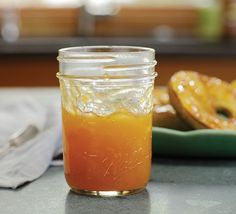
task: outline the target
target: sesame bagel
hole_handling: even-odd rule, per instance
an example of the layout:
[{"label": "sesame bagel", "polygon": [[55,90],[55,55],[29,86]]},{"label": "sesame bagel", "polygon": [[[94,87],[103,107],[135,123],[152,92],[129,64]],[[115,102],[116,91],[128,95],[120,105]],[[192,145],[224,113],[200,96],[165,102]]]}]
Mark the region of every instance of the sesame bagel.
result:
[{"label": "sesame bagel", "polygon": [[170,100],[170,102],[181,117],[192,127],[196,129],[213,129],[236,130],[236,92],[232,85],[217,78],[199,74],[199,73],[191,71],[181,71],[174,74],[171,78],[168,85]]},{"label": "sesame bagel", "polygon": [[189,126],[187,126],[185,122],[178,116],[175,110],[171,104],[170,106],[169,96],[167,87],[163,87],[159,86],[154,89],[154,96],[153,119],[153,126],[161,127],[166,128],[180,130],[184,131],[185,130],[189,130]]},{"label": "sesame bagel", "polygon": [[234,88],[235,90],[236,88],[236,80],[234,80],[231,84]]}]

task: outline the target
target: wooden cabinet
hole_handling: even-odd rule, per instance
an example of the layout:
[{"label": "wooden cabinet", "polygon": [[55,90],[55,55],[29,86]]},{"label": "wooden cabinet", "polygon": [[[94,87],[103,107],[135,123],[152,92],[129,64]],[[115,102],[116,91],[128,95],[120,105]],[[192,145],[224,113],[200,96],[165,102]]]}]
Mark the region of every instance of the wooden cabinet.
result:
[{"label": "wooden cabinet", "polygon": [[[9,54],[5,55],[0,55],[0,86],[58,86],[58,81],[56,77],[56,73],[58,70],[58,63],[56,59],[56,54]],[[175,55],[158,54],[157,59],[158,63],[156,69],[159,74],[157,78],[156,84],[163,85],[167,83],[171,75],[175,72],[179,70],[195,70],[199,72],[214,76],[216,76],[228,81],[231,81],[236,78],[236,56],[213,56],[197,56]]]}]

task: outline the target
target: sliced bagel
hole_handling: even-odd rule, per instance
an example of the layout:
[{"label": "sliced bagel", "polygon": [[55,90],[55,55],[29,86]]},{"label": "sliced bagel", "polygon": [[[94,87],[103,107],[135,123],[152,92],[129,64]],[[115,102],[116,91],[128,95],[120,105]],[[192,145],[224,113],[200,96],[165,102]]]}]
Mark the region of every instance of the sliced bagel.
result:
[{"label": "sliced bagel", "polygon": [[162,127],[171,129],[182,130],[189,130],[190,128],[177,114],[175,110],[171,104],[170,106],[169,96],[167,87],[165,87],[159,86],[154,89],[154,98],[153,117],[153,126]]},{"label": "sliced bagel", "polygon": [[171,78],[168,85],[169,90],[170,102],[181,117],[191,126],[196,129],[223,129],[236,130],[236,92],[230,84],[219,79],[214,77],[205,76],[193,71],[181,71],[174,74]]}]

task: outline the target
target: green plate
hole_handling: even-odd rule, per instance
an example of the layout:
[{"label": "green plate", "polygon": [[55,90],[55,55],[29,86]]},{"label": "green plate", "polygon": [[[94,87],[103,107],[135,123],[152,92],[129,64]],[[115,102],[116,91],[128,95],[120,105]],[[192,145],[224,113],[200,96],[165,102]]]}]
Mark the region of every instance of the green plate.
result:
[{"label": "green plate", "polygon": [[231,158],[236,157],[236,131],[211,130],[205,129],[206,130],[183,131],[179,131],[165,128],[153,127],[153,154],[161,156],[170,156],[193,157],[211,157]]}]

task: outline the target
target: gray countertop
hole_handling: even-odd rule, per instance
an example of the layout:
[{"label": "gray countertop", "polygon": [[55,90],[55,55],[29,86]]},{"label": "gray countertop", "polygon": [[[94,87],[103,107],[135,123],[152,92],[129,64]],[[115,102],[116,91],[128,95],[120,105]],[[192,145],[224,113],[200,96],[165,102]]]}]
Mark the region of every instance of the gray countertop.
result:
[{"label": "gray countertop", "polygon": [[[152,172],[152,176],[146,190],[139,194],[123,198],[98,198],[79,196],[71,193],[64,178],[62,167],[53,167],[49,168],[42,177],[31,183],[27,184],[16,190],[0,189],[0,214],[60,214],[85,213],[89,214],[98,213],[106,214],[110,213],[119,214],[131,213],[138,214],[229,214],[236,214],[236,160],[204,160],[194,159],[190,160],[172,159],[158,159],[153,162]],[[11,96],[21,96],[32,95],[46,104],[49,102],[59,102],[59,92],[57,88],[0,88],[0,100],[5,99]]]},{"label": "gray countertop", "polygon": [[139,194],[122,198],[98,198],[82,196],[77,195],[71,192],[65,181],[62,167],[51,167],[42,177],[31,183],[24,186],[17,190],[0,189],[0,208],[2,214],[55,214],[87,213],[85,214],[101,213],[105,214],[112,213],[116,213],[123,214],[127,213],[144,214],[146,213],[157,214],[217,214],[236,213],[236,205],[235,201],[236,191],[236,161],[201,160],[159,159],[153,163],[152,174],[151,180],[147,187],[146,191]]},{"label": "gray countertop", "polygon": [[168,41],[163,42],[155,38],[149,37],[140,38],[136,37],[135,38],[131,37],[56,37],[54,38],[21,38],[15,42],[9,43],[4,41],[0,38],[0,55],[9,54],[54,54],[56,55],[59,48],[73,46],[96,45],[120,45],[143,46],[150,47],[155,49],[158,54],[171,56],[172,55],[197,56],[219,56],[236,57],[236,41],[226,41],[210,42],[198,40],[188,39],[175,39]]}]

